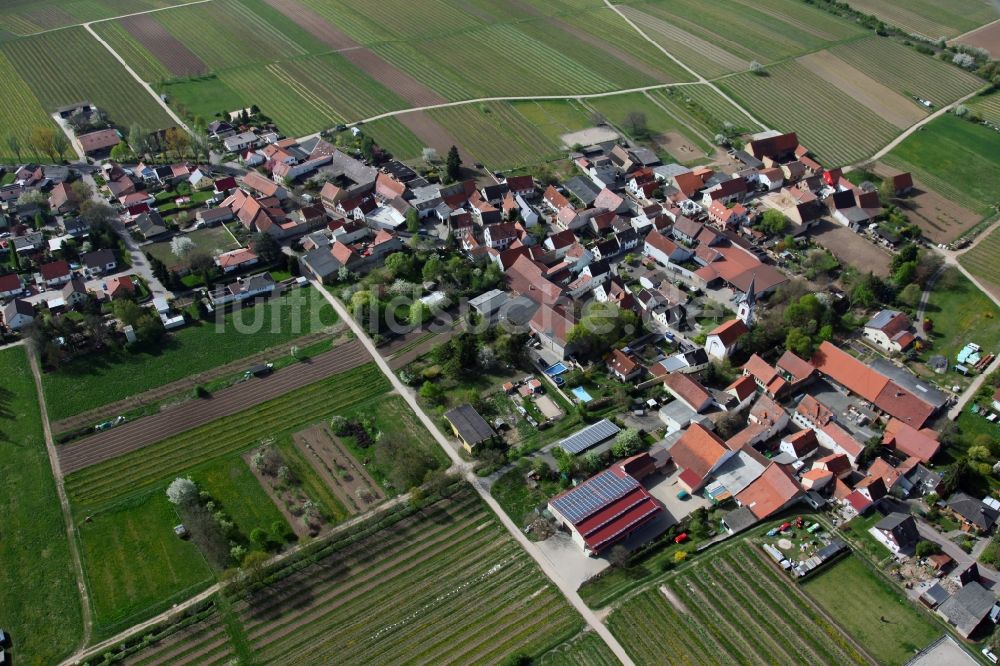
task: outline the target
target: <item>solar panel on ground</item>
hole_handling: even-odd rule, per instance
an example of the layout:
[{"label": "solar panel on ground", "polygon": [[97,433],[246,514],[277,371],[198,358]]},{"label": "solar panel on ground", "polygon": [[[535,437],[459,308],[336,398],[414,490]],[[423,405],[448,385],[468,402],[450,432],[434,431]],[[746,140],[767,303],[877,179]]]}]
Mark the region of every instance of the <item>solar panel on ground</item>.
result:
[{"label": "solar panel on ground", "polygon": [[620,428],[606,418],[587,427],[560,441],[558,445],[570,454],[578,454],[610,438],[619,432]]},{"label": "solar panel on ground", "polygon": [[607,470],[593,477],[575,489],[551,502],[552,506],[568,520],[573,524],[577,524],[605,506],[629,493],[639,485],[637,481],[631,477],[622,478]]}]

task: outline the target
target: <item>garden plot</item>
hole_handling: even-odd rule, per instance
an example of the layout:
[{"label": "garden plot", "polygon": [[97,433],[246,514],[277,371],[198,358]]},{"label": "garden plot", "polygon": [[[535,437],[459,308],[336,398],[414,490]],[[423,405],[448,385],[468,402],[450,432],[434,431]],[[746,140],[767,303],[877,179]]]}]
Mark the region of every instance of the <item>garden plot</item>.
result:
[{"label": "garden plot", "polygon": [[295,446],[346,508],[349,514],[365,513],[386,498],[385,494],[366,469],[355,460],[335,435],[331,431],[326,423],[317,425],[293,435]]}]

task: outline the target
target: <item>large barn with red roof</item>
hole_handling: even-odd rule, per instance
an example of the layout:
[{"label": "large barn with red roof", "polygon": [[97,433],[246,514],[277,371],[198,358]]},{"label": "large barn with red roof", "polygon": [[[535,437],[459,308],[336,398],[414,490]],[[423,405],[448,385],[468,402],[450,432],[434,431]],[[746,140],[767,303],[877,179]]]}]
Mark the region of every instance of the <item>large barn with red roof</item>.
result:
[{"label": "large barn with red roof", "polygon": [[657,500],[634,478],[617,466],[599,473],[579,485],[556,496],[549,501],[548,508],[569,530],[573,539],[590,555],[598,555],[652,521],[665,510],[662,504]]}]

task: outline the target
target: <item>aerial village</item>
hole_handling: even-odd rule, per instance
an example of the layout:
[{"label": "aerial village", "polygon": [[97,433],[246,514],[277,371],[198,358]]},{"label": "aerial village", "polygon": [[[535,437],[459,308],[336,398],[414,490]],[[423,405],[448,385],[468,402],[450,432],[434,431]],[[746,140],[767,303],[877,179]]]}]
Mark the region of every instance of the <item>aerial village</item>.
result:
[{"label": "aerial village", "polygon": [[[50,368],[116,341],[166,340],[172,331],[241,303],[276,297],[310,282],[326,285],[363,320],[399,375],[448,429],[487,482],[503,481],[543,501],[511,518],[541,543],[568,538],[581,582],[627,553],[665,542],[703,547],[784,515],[763,548],[792,576],[807,576],[846,548],[834,530],[855,523],[901,565],[909,561],[908,593],[936,610],[966,638],[997,619],[997,605],[976,564],[1000,516],[1000,503],[938,470],[949,409],[971,409],[991,423],[1000,415],[1000,388],[968,396],[913,374],[907,364],[933,335],[933,324],[879,300],[877,280],[857,266],[851,293],[836,279],[849,269],[807,239],[820,220],[831,220],[914,265],[924,243],[913,231],[887,222],[883,198],[904,197],[914,184],[905,172],[879,184],[852,182],[843,172],[817,163],[794,133],[762,133],[727,154],[725,166],[686,167],[663,161],[647,148],[611,141],[573,151],[573,173],[539,180],[528,172],[504,175],[462,168],[456,155],[426,174],[383,155],[358,128],[340,130],[360,151],[330,137],[285,138],[244,111],[210,124],[208,140],[224,163],[125,164],[107,157],[121,138],[112,134],[78,137],[90,163],[85,167],[20,165],[0,190],[0,248],[11,270],[0,277],[4,337],[32,336]],[[936,359],[940,366],[976,378],[997,353],[970,340],[957,357]],[[408,296],[400,329],[386,323],[389,297]],[[830,526],[795,521],[795,511],[824,510]]]}]

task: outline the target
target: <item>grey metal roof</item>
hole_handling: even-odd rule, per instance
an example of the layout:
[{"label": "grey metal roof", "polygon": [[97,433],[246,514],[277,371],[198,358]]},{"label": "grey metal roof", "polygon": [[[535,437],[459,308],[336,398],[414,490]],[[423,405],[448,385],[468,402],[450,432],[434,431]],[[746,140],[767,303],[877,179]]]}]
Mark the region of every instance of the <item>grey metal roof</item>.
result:
[{"label": "grey metal roof", "polygon": [[455,428],[463,440],[471,445],[477,444],[494,437],[496,433],[475,409],[470,404],[464,404],[447,411],[444,416]]},{"label": "grey metal roof", "polygon": [[743,506],[725,515],[722,520],[733,533],[737,533],[746,529],[755,524],[758,520],[749,507],[750,506]]},{"label": "grey metal roof", "polygon": [[977,582],[970,582],[939,606],[938,612],[943,616],[965,636],[971,634],[986,617],[990,612],[996,602],[994,595]]},{"label": "grey metal roof", "polygon": [[871,328],[882,329],[896,316],[901,313],[898,311],[887,309],[883,309],[870,319],[865,325],[866,327]]},{"label": "grey metal roof", "polygon": [[609,470],[605,470],[586,481],[576,488],[550,501],[551,506],[573,524],[578,524],[612,502],[623,497],[639,486],[638,482],[630,476],[620,477]]},{"label": "grey metal roof", "polygon": [[578,454],[603,442],[614,436],[620,431],[619,427],[606,418],[577,432],[570,436],[559,441],[558,445],[570,454]]}]

